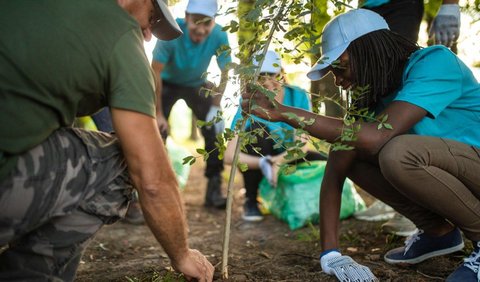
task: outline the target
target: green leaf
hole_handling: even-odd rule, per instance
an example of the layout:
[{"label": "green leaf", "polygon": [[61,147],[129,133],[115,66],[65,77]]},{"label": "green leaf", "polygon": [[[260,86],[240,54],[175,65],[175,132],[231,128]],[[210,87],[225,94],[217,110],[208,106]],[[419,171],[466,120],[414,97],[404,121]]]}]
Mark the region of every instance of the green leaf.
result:
[{"label": "green leaf", "polygon": [[237,166],[240,170],[242,172],[244,172],[248,170],[248,165],[244,163],[240,163],[240,161]]},{"label": "green leaf", "polygon": [[190,156],[183,158],[182,166],[183,165],[184,165],[191,162],[193,160],[195,160],[195,157],[191,156]]},{"label": "green leaf", "polygon": [[384,127],[387,129],[391,130],[394,128],[390,125],[392,124],[386,123],[384,123]]},{"label": "green leaf", "polygon": [[250,22],[254,22],[257,21],[260,16],[262,11],[260,7],[255,7],[257,8],[253,9],[250,11],[248,13],[245,17],[246,20]]}]

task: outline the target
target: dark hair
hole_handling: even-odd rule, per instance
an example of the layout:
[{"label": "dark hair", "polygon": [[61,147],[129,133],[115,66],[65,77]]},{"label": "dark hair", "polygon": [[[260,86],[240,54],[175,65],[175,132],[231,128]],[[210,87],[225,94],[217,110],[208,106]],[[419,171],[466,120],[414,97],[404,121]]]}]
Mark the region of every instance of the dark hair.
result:
[{"label": "dark hair", "polygon": [[347,49],[349,56],[350,67],[353,73],[356,85],[362,87],[368,86],[368,90],[364,94],[352,101],[352,105],[358,109],[367,108],[371,110],[375,107],[377,101],[390,94],[401,86],[403,72],[405,65],[411,54],[420,48],[417,44],[396,33],[389,30],[384,29],[372,32],[358,38],[351,43]]}]

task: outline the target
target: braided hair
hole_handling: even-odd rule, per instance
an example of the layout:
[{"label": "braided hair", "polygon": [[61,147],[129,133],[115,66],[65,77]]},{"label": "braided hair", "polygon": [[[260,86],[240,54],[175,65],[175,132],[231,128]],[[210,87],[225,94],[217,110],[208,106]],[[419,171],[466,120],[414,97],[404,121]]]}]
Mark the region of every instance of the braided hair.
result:
[{"label": "braided hair", "polygon": [[417,44],[396,33],[389,30],[384,29],[372,32],[358,38],[351,43],[347,49],[350,60],[350,67],[353,73],[356,84],[361,87],[368,87],[366,91],[352,102],[353,106],[358,109],[365,108],[372,110],[380,99],[390,94],[401,86],[403,72],[405,65],[411,54],[420,48]]}]

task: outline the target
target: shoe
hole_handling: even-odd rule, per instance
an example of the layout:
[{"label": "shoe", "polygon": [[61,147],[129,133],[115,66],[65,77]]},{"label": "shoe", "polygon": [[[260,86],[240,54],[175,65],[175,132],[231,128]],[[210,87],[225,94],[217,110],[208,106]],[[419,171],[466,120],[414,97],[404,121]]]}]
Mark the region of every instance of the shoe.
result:
[{"label": "shoe", "polygon": [[387,233],[405,237],[411,236],[417,232],[418,230],[415,225],[414,223],[404,216],[396,212],[393,218],[386,222],[387,223],[382,224],[381,228],[384,233]]},{"label": "shoe", "polygon": [[123,221],[130,224],[139,225],[144,223],[145,221],[142,210],[140,204],[136,201],[132,201],[129,206],[127,212]]},{"label": "shoe", "polygon": [[375,201],[375,202],[366,209],[362,211],[356,212],[354,215],[355,218],[359,220],[370,221],[380,221],[392,219],[395,213],[394,209],[389,206],[378,200]]},{"label": "shoe", "polygon": [[242,215],[242,219],[249,222],[257,222],[263,220],[263,216],[258,207],[257,201],[253,201],[247,200],[244,205],[244,211]]},{"label": "shoe", "polygon": [[470,256],[464,259],[464,263],[461,265],[452,273],[447,277],[446,282],[474,282],[480,281],[480,241],[474,244],[474,249]]},{"label": "shoe", "polygon": [[220,209],[225,209],[226,205],[226,198],[222,196],[221,185],[221,179],[220,175],[216,175],[209,178],[207,186],[207,190],[205,196],[205,206],[208,207],[214,207]]},{"label": "shoe", "polygon": [[420,230],[405,241],[405,247],[401,247],[390,250],[385,254],[384,259],[387,263],[394,264],[416,264],[433,257],[452,253],[463,249],[464,245],[461,233],[457,227],[454,230],[440,237],[433,237],[425,234],[423,230]]}]

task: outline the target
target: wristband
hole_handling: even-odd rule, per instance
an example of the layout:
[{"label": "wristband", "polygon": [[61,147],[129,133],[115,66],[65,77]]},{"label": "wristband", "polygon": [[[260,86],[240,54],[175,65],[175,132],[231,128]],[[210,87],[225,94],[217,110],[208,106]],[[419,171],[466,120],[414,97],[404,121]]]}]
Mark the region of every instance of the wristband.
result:
[{"label": "wristband", "polygon": [[329,253],[334,252],[339,252],[340,254],[339,249],[335,249],[337,248],[333,249],[329,249],[322,252],[321,251],[320,258]]}]

